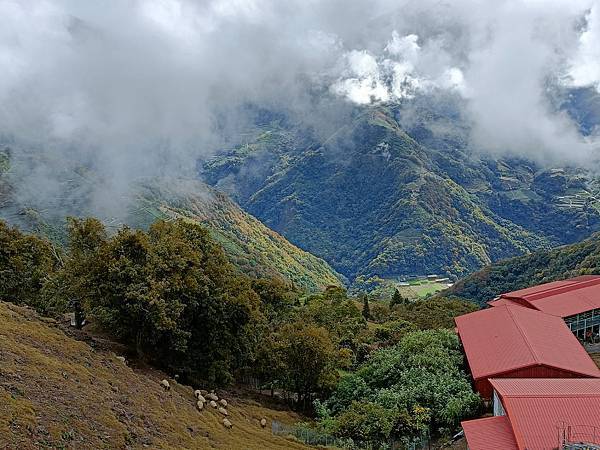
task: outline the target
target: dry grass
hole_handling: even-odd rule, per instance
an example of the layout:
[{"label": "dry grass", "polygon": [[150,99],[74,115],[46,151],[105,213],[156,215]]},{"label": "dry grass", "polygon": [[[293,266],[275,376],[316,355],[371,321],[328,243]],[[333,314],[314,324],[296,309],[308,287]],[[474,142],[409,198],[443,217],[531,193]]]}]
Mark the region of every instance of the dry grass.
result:
[{"label": "dry grass", "polygon": [[260,402],[233,396],[227,398],[230,404],[228,408],[233,429],[229,431],[222,426],[220,414],[210,408],[201,412],[196,411],[192,388],[172,382],[172,390],[164,391],[158,384],[165,375],[156,370],[135,371],[117,359],[114,353],[93,348],[89,345],[67,336],[57,327],[40,320],[31,310],[0,302],[0,448],[25,450],[37,448],[94,449],[146,448],[159,449],[282,449],[307,448],[297,443],[271,434],[270,427],[262,429],[259,424],[261,417],[289,424],[301,420],[300,416],[288,411],[279,411],[263,406]]}]

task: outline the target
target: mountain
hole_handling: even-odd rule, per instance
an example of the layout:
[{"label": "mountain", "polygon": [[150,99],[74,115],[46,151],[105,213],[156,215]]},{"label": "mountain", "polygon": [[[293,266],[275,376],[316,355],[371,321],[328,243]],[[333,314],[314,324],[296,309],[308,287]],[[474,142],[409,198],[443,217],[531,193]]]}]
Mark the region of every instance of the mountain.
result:
[{"label": "mountain", "polygon": [[[247,275],[259,277],[280,277],[306,290],[315,291],[330,285],[342,285],[343,279],[325,261],[291,244],[283,237],[270,229],[250,214],[242,210],[225,195],[197,180],[179,180],[164,178],[137,180],[133,185],[131,198],[114,200],[126,204],[126,210],[117,218],[108,215],[101,217],[111,230],[123,224],[138,228],[145,228],[155,220],[183,217],[200,222],[208,228],[215,239],[221,243],[233,264]],[[0,152],[0,178],[0,218],[27,230],[34,230],[58,242],[65,242],[65,216],[97,216],[98,212],[90,206],[92,202],[84,189],[99,184],[92,174],[83,171],[65,176],[72,185],[67,188],[61,200],[54,200],[48,204],[31,205],[21,202],[7,174],[10,168],[8,152]]]},{"label": "mountain", "polygon": [[65,449],[96,448],[190,448],[299,449],[308,447],[273,434],[269,425],[265,430],[260,425],[261,418],[290,425],[301,420],[301,416],[282,409],[281,404],[274,409],[262,404],[260,399],[251,399],[239,394],[218,392],[227,398],[229,418],[233,425],[231,431],[222,426],[222,415],[210,407],[198,412],[192,388],[170,380],[171,390],[165,391],[159,383],[167,375],[146,366],[132,368],[117,358],[109,341],[83,336],[89,344],[66,335],[54,320],[39,317],[29,309],[0,302],[0,352],[2,359],[0,386],[0,448],[8,449],[61,448]]},{"label": "mountain", "polygon": [[209,228],[213,237],[221,244],[232,262],[246,274],[258,277],[269,277],[278,276],[292,282],[297,286],[312,291],[319,290],[330,285],[341,285],[341,277],[323,260],[293,245],[280,235],[267,227],[253,216],[242,210],[224,194],[213,189],[196,180],[180,181],[157,180],[141,185],[136,203],[138,208],[131,211],[127,222],[146,228],[155,218],[185,218],[202,223]]},{"label": "mountain", "polygon": [[400,108],[378,106],[358,109],[352,119],[326,137],[276,117],[268,117],[250,130],[244,143],[205,163],[201,174],[208,183],[228,193],[246,210],[299,247],[325,259],[336,270],[352,281],[360,283],[372,277],[394,278],[435,273],[461,277],[497,260],[584,239],[600,227],[600,217],[595,183],[584,171],[572,168],[543,169],[524,159],[496,159],[476,155],[468,149],[466,132],[451,112],[421,111],[418,120],[408,126]]},{"label": "mountain", "polygon": [[462,279],[449,289],[440,294],[445,296],[458,297],[483,305],[500,294],[547,282],[569,278],[581,275],[600,274],[600,234],[596,234],[581,242],[504,260],[491,265]]}]

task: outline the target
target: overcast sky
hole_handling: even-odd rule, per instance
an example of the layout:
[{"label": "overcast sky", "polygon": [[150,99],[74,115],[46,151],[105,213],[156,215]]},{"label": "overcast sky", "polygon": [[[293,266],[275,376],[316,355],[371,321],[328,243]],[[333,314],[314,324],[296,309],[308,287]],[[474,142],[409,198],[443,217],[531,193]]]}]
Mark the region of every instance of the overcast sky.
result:
[{"label": "overcast sky", "polygon": [[583,138],[569,117],[553,108],[548,99],[549,87],[589,87],[600,91],[600,2],[596,0],[412,0],[150,0],[62,1],[0,0],[0,134],[45,161],[32,172],[31,181],[51,179],[58,165],[83,162],[112,177],[111,185],[126,184],[132,173],[154,176],[165,172],[192,173],[195,159],[213,153],[228,132],[233,133],[246,120],[238,106],[251,103],[290,109],[301,117],[311,91],[318,88],[340,104],[389,103],[437,92],[450,92],[462,101],[465,118],[472,123],[472,146],[479,151],[525,155],[546,163],[586,163],[596,159],[596,137]]}]

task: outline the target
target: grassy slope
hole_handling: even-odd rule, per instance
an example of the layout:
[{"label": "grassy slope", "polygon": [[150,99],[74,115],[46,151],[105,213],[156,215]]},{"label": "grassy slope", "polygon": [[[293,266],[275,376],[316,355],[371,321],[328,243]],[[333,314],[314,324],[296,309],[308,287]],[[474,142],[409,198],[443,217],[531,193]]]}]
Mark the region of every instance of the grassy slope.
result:
[{"label": "grassy slope", "polygon": [[263,429],[258,425],[261,417],[286,423],[292,423],[302,419],[293,413],[269,409],[253,401],[230,397],[229,411],[233,429],[229,431],[222,426],[220,414],[212,410],[197,412],[191,387],[176,384],[166,393],[159,385],[159,380],[165,376],[156,371],[135,371],[115,358],[115,353],[97,349],[67,336],[59,329],[38,319],[31,310],[0,302],[0,431],[0,448],[23,450],[37,448],[156,448],[291,449],[305,447],[271,434],[270,428]]}]

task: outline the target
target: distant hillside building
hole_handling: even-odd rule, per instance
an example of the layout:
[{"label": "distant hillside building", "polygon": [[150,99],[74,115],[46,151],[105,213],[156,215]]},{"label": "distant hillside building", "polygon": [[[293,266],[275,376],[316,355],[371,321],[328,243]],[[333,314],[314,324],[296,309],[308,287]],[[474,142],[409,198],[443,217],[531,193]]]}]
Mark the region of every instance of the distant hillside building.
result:
[{"label": "distant hillside building", "polygon": [[500,304],[495,307],[470,313],[456,318],[457,331],[461,340],[476,389],[484,399],[492,398],[492,388],[489,378],[588,378],[600,377],[600,371],[561,318],[528,308],[509,304]]},{"label": "distant hillside building", "polygon": [[547,450],[556,449],[567,450],[600,448],[600,379],[493,379],[489,381],[493,387],[494,401],[494,417],[462,422],[469,450],[488,450],[492,449],[513,450]]},{"label": "distant hillside building", "polygon": [[574,278],[544,284],[500,295],[497,299],[487,303],[491,306],[498,306],[512,304],[540,311],[563,319],[571,331],[580,339],[600,335],[600,276],[592,275],[587,275]]}]

